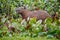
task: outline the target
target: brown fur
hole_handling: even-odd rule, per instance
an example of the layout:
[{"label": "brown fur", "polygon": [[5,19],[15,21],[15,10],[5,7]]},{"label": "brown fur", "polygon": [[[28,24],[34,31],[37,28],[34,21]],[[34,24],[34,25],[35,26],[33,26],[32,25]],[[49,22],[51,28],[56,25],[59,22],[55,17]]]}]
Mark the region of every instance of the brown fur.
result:
[{"label": "brown fur", "polygon": [[39,19],[44,20],[47,19],[45,18],[51,17],[47,12],[43,10],[38,10],[32,11],[25,9],[21,8],[17,8],[19,9],[16,9],[17,13],[21,14],[23,19],[26,19],[26,21],[28,17],[33,18],[34,16],[37,20],[41,20]]},{"label": "brown fur", "polygon": [[[42,22],[43,25],[43,21],[47,18],[49,17],[52,18],[52,22],[56,19],[58,18],[58,13],[56,13],[51,16],[50,16],[48,12],[47,14],[47,12],[43,10],[38,10],[40,9],[36,8],[35,11],[31,11],[26,9],[21,8],[17,8],[16,11],[17,13],[21,14],[23,19],[27,20],[28,16],[30,18],[36,17],[35,18],[37,19],[35,20],[40,20],[41,18]],[[26,27],[26,29],[30,28],[30,24],[28,23]],[[27,21],[27,22],[28,22],[29,21]]]}]

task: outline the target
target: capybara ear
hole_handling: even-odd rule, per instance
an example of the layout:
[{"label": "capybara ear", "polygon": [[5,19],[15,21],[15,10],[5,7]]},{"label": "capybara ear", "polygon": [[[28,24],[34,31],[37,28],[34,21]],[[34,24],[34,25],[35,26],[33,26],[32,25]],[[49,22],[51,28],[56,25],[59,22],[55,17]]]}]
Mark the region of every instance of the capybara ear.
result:
[{"label": "capybara ear", "polygon": [[36,7],[35,10],[40,10],[39,7]]}]

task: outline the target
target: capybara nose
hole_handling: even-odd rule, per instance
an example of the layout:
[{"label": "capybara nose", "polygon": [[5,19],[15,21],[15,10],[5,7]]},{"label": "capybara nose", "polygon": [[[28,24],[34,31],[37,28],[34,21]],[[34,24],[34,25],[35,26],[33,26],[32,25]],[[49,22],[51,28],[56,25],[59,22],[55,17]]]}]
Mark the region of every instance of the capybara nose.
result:
[{"label": "capybara nose", "polygon": [[15,11],[18,12],[20,11],[20,8],[16,8]]},{"label": "capybara nose", "polygon": [[19,13],[20,12],[20,8],[15,8],[16,13]]}]

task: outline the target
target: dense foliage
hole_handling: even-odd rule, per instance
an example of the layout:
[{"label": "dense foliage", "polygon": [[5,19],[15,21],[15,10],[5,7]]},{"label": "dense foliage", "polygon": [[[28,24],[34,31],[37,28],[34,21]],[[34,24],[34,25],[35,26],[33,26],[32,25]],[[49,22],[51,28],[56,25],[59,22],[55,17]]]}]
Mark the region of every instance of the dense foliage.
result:
[{"label": "dense foliage", "polygon": [[56,13],[54,12],[59,12],[60,14],[60,1],[58,0],[27,0],[29,1],[25,0],[12,0],[14,1],[10,0],[2,0],[4,1],[0,0],[0,11],[1,15],[3,13],[7,14],[5,13],[10,14],[14,13],[15,15],[15,11],[14,11],[16,7],[19,7],[24,6],[28,8],[26,9],[33,10],[34,10],[35,7],[39,7],[39,9],[42,9],[47,11],[51,14]]},{"label": "dense foliage", "polygon": [[[36,21],[36,19],[35,18],[32,18],[30,19],[29,23],[24,20],[22,20],[21,16],[19,14],[16,13],[15,9],[16,7],[22,7],[22,6],[25,6],[26,8],[30,10],[35,10],[35,7],[38,7],[40,9],[46,10],[48,13],[51,14],[51,15],[54,14],[56,12],[60,13],[60,1],[59,0],[29,0],[27,1],[27,0],[0,0],[0,37],[2,37],[2,39],[1,40],[4,40],[9,38],[10,39],[9,37],[12,37],[12,39],[15,39],[13,37],[17,36],[23,38],[21,40],[27,39],[23,37],[28,37],[29,36],[29,37],[42,37],[43,36],[43,38],[45,38],[46,39],[45,37],[47,37],[47,40],[48,38],[60,38],[60,19],[57,20],[54,20],[54,22],[53,23],[51,18],[48,18],[44,21],[44,24],[42,25],[42,20]],[[9,27],[14,27],[15,28],[13,32],[12,29],[9,29]],[[7,38],[5,38],[5,35]],[[55,40],[55,39],[52,39],[52,40]],[[33,40],[33,38],[31,38]],[[40,40],[39,38],[38,40]],[[44,40],[44,39],[41,39]],[[60,16],[60,14],[59,15]],[[31,24],[29,25],[29,24]],[[28,27],[30,27],[28,28]],[[16,38],[17,38],[17,37]],[[28,39],[28,38],[27,38]],[[30,38],[29,38],[30,39]],[[36,38],[37,39],[37,38]],[[57,39],[56,40],[57,40]]]}]

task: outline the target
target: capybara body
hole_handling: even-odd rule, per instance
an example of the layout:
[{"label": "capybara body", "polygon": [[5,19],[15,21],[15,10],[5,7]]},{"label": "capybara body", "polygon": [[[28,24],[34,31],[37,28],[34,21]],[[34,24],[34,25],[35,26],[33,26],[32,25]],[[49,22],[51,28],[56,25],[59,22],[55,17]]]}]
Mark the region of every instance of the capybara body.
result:
[{"label": "capybara body", "polygon": [[18,13],[22,15],[22,18],[27,20],[28,17],[31,18],[35,17],[36,19],[37,20],[41,20],[39,19],[44,20],[47,19],[45,18],[51,17],[46,11],[42,10],[38,10],[32,11],[26,9],[20,8],[18,8],[16,9],[17,13]]},{"label": "capybara body", "polygon": [[21,14],[22,18],[26,20],[28,24],[27,23],[26,29],[30,28],[31,25],[29,24],[29,20],[27,21],[28,16],[30,18],[31,18],[35,17],[37,21],[41,19],[42,21],[42,25],[43,23],[46,18],[52,18],[53,19],[52,22],[57,18],[58,18],[58,13],[53,14],[52,16],[50,15],[48,15],[50,14],[46,12],[48,11],[41,10],[37,9],[39,10],[31,11],[27,9],[21,8],[17,8],[16,11],[17,13]]}]

